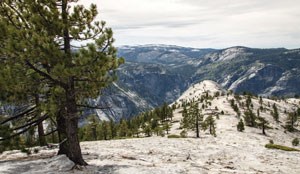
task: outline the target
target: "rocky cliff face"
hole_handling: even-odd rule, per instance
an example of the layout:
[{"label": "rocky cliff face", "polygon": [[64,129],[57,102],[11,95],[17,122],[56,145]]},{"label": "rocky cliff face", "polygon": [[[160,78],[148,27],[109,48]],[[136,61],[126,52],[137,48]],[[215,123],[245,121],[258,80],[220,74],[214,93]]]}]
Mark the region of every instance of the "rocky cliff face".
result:
[{"label": "rocky cliff face", "polygon": [[231,48],[223,50],[216,54],[216,53],[206,55],[205,59],[209,60],[209,63],[199,66],[197,71],[193,77],[198,80],[203,80],[206,78],[214,80],[221,84],[226,88],[238,92],[248,91],[260,95],[270,95],[289,96],[293,96],[300,93],[300,90],[298,89],[296,84],[300,84],[299,77],[299,73],[300,57],[299,50],[273,49],[255,49],[236,47],[238,48]]},{"label": "rocky cliff face", "polygon": [[91,111],[89,112],[93,112],[97,114],[101,120],[105,120],[107,121],[110,119],[114,119],[112,120],[118,121],[122,118],[128,118],[133,115],[137,115],[140,111],[141,112],[145,111],[154,107],[147,101],[142,97],[134,91],[123,88],[116,83],[113,83],[110,87],[102,91],[102,95],[100,95],[97,99],[91,100],[92,104],[104,107],[108,109],[99,109]]},{"label": "rocky cliff face", "polygon": [[233,47],[221,50],[209,49],[199,49],[160,45],[148,45],[144,46],[125,46],[119,48],[119,56],[126,58],[126,63],[120,67],[118,71],[119,79],[114,86],[114,90],[108,89],[104,92],[102,96],[96,100],[96,103],[108,103],[112,106],[113,114],[110,112],[96,113],[103,118],[107,117],[112,117],[118,120],[123,117],[128,118],[140,112],[160,105],[165,102],[170,103],[174,101],[191,85],[203,80],[212,80],[222,85],[226,89],[232,90],[239,93],[245,91],[260,95],[268,96],[272,95],[287,96],[293,96],[300,93],[300,49],[288,50],[283,48],[273,49],[256,49],[244,47]]}]

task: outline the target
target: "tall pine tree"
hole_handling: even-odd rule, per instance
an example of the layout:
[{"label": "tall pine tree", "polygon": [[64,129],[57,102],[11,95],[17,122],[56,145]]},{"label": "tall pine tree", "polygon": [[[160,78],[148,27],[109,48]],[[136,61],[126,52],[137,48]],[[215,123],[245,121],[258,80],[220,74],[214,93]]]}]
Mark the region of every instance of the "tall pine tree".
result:
[{"label": "tall pine tree", "polygon": [[183,119],[181,121],[181,125],[183,128],[195,130],[196,134],[196,138],[197,136],[199,139],[200,126],[203,121],[203,115],[202,115],[200,110],[199,109],[198,103],[192,102],[190,108],[187,110],[185,106],[182,113]]},{"label": "tall pine tree", "polygon": [[[76,164],[83,165],[87,164],[82,157],[78,136],[78,115],[79,107],[85,107],[84,99],[97,96],[100,89],[106,86],[116,79],[114,71],[124,60],[116,57],[116,50],[112,45],[114,41],[111,29],[105,27],[105,22],[94,22],[95,18],[98,14],[96,6],[92,4],[88,10],[81,5],[76,5],[77,0],[50,0],[46,1],[42,0],[2,0],[0,3],[0,33],[0,57],[2,62],[4,62],[8,73],[22,71],[24,75],[16,74],[15,79],[21,80],[16,84],[33,85],[32,79],[37,80],[42,88],[38,91],[40,96],[48,96],[40,102],[41,108],[53,108],[46,111],[51,115],[56,116],[57,123],[60,136],[64,138],[64,145],[60,147],[61,152],[66,154]],[[72,44],[78,43],[87,42],[88,44],[78,47]],[[14,88],[18,88],[14,83],[12,83]],[[75,52],[71,49],[77,49]]]}]

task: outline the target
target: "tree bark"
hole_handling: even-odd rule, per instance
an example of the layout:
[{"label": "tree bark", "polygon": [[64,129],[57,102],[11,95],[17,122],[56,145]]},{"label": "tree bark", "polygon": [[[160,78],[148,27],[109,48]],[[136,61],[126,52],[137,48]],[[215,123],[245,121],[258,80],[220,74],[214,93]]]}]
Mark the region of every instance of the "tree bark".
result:
[{"label": "tree bark", "polygon": [[97,140],[97,136],[96,125],[92,125],[92,129],[93,139],[96,140]]},{"label": "tree bark", "polygon": [[196,137],[199,138],[200,137],[199,134],[199,116],[197,112],[196,121]]},{"label": "tree bark", "polygon": [[[38,126],[38,134],[39,142],[40,146],[44,146],[48,144],[47,143],[45,137],[43,125],[43,121],[39,123]],[[35,99],[36,109],[37,107],[36,112],[37,118],[40,118],[41,116],[41,112],[40,114],[39,107],[40,103],[39,96],[38,94],[35,95]]]},{"label": "tree bark", "polygon": [[[66,100],[65,101],[65,127],[67,150],[67,154],[66,154],[70,160],[72,160],[75,164],[82,165],[87,165],[87,164],[83,159],[79,142],[78,133],[78,122],[77,111],[76,96],[76,92],[74,78],[73,76],[69,76],[68,80],[67,81],[66,86],[64,86]],[[63,22],[65,25],[63,29],[64,47],[63,49],[66,56],[67,61],[66,66],[69,67],[73,67],[72,63],[71,46],[71,40],[69,30],[68,7],[68,0],[61,0],[62,4],[61,6],[62,12],[62,18]]]},{"label": "tree bark", "polygon": [[65,140],[66,140],[66,125],[65,127],[66,123],[65,118],[63,116],[63,112],[64,111],[60,110],[57,115],[57,127],[59,142],[59,148],[58,155],[62,155],[63,154],[67,155],[68,153],[68,149],[69,149],[68,145]]},{"label": "tree bark", "polygon": [[42,122],[38,124],[38,130],[39,142],[40,146],[46,146],[47,144],[45,137],[44,131],[43,122]]},{"label": "tree bark", "polygon": [[265,130],[265,124],[263,122],[262,127],[262,131],[263,135],[266,135]]},{"label": "tree bark", "polygon": [[78,133],[78,125],[77,108],[75,94],[74,86],[74,82],[72,78],[70,78],[69,81],[70,87],[66,91],[66,105],[65,126],[66,136],[67,140],[66,141],[68,149],[67,154],[66,154],[69,158],[71,160],[76,164],[81,165],[87,165],[87,164],[83,159],[79,142]]}]

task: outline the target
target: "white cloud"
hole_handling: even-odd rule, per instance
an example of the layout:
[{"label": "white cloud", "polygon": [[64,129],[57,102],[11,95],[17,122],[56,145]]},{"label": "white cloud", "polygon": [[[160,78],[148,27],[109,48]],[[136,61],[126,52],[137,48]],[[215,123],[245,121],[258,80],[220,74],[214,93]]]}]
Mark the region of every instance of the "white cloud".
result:
[{"label": "white cloud", "polygon": [[100,12],[99,19],[105,20],[109,26],[113,28],[115,35],[117,45],[130,45],[155,43],[168,44],[197,47],[203,47],[222,48],[237,45],[241,45],[253,47],[280,47],[295,48],[300,46],[300,1],[298,0],[234,0],[100,0],[85,0],[80,2],[85,4],[96,3]]}]

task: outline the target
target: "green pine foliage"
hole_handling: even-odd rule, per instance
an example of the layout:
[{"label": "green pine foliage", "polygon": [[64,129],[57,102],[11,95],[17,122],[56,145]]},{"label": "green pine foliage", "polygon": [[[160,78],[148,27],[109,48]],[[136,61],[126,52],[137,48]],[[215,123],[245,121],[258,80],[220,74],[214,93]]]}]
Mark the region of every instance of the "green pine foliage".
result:
[{"label": "green pine foliage", "polygon": [[299,115],[298,117],[297,112],[290,112],[292,113],[288,113],[287,119],[285,127],[286,130],[290,132],[294,132],[295,130],[295,124],[298,120]]},{"label": "green pine foliage", "polygon": [[179,135],[171,134],[172,135],[168,135],[168,138],[183,138]]},{"label": "green pine foliage", "polygon": [[252,127],[256,127],[257,123],[256,122],[257,116],[253,113],[251,109],[247,109],[244,113],[244,120],[246,125]]},{"label": "green pine foliage", "polygon": [[279,122],[279,115],[277,107],[275,103],[271,106],[273,107],[273,112],[271,112],[271,114],[276,122]]},{"label": "green pine foliage", "polygon": [[299,139],[298,138],[294,138],[292,141],[292,145],[294,146],[298,146],[299,144]]},{"label": "green pine foliage", "polygon": [[87,117],[87,124],[79,129],[79,137],[81,141],[89,141],[98,140],[101,135],[100,134],[99,130],[101,126],[99,118],[95,115],[91,115]]},{"label": "green pine foliage", "polygon": [[146,123],[142,126],[143,132],[144,133],[146,137],[151,137],[152,136],[152,132],[151,125],[148,123]]},{"label": "green pine foliage", "polygon": [[264,118],[262,117],[257,117],[258,121],[257,126],[262,129],[262,132],[265,136],[266,134],[265,130],[269,127],[268,126],[269,122]]},{"label": "green pine foliage", "polygon": [[259,98],[259,103],[262,107],[263,103],[263,100],[261,95]]},{"label": "green pine foliage", "polygon": [[[233,109],[236,113],[239,118],[241,114],[241,113],[237,104],[235,104],[235,100],[233,99],[231,99],[230,102],[230,104]],[[237,97],[236,96],[236,98],[237,98]]]},{"label": "green pine foliage", "polygon": [[[6,150],[11,150],[15,148],[19,148],[18,145],[19,144],[14,144],[14,141],[10,139],[6,139],[6,140],[0,142],[0,153],[1,153]],[[9,125],[7,124],[3,125],[0,125],[0,135],[4,137],[9,136],[12,132],[12,130],[11,130]],[[19,142],[17,139],[20,137],[15,137],[15,141],[16,140]],[[0,117],[1,119],[1,115]]]},{"label": "green pine foliage", "polygon": [[165,121],[163,125],[163,128],[166,132],[166,134],[170,134],[169,133],[171,126],[169,122],[170,121]]},{"label": "green pine foliage", "polygon": [[209,115],[204,121],[202,125],[203,129],[206,130],[208,129],[210,134],[216,137],[217,136],[216,133],[216,124],[215,120],[212,115]]},{"label": "green pine foliage", "polygon": [[182,138],[186,138],[187,136],[188,135],[186,130],[182,130],[180,133],[180,135]]},{"label": "green pine foliage", "polygon": [[119,127],[119,137],[126,137],[130,134],[129,131],[128,126],[126,120],[122,119],[120,122]]},{"label": "green pine foliage", "polygon": [[297,149],[286,146],[274,144],[266,144],[265,147],[269,149],[277,149],[285,151],[300,151],[299,149]]},{"label": "green pine foliage", "polygon": [[253,108],[252,102],[251,98],[253,97],[251,95],[247,95],[246,102],[246,107],[248,108],[252,107]]},{"label": "green pine foliage", "polygon": [[182,116],[183,117],[181,121],[181,127],[188,130],[194,130],[196,134],[196,137],[201,137],[199,136],[201,124],[203,121],[203,114],[202,116],[201,111],[199,108],[198,103],[194,102],[193,101],[190,105],[189,109],[188,110],[185,106],[183,109]]},{"label": "green pine foliage", "polygon": [[[85,99],[95,97],[99,95],[99,90],[107,86],[116,79],[115,69],[125,60],[117,58],[117,50],[113,45],[114,41],[112,29],[106,27],[104,21],[95,21],[97,14],[98,14],[96,5],[92,4],[88,9],[81,5],[77,5],[75,0],[66,0],[33,1],[21,0],[2,0],[0,3],[0,54],[1,58],[0,61],[0,81],[1,99],[13,103],[20,101],[30,101],[32,98],[32,94],[37,94],[42,98],[38,108],[39,113],[45,113],[54,120],[60,120],[57,124],[60,136],[60,141],[67,140],[60,148],[59,153],[64,153],[73,161],[77,164],[82,165],[86,165],[82,157],[77,134],[78,130],[78,126],[79,112],[82,107],[86,107]],[[89,42],[83,47],[76,48],[72,43],[85,43],[85,40]],[[27,130],[37,125],[33,124]],[[69,7],[72,1],[72,8]],[[65,118],[60,119],[60,115]],[[57,114],[60,112],[64,114]]]},{"label": "green pine foliage", "polygon": [[164,136],[165,134],[169,134],[172,122],[171,120],[173,109],[165,104],[163,106],[155,108],[151,111],[145,112],[128,120],[122,119],[118,122],[113,121],[115,120],[105,121],[101,121],[94,115],[88,117],[88,123],[80,128],[79,133],[79,137],[81,141],[105,140],[118,139],[129,138],[136,137],[134,138],[145,137],[149,137],[154,135],[159,136]]}]

